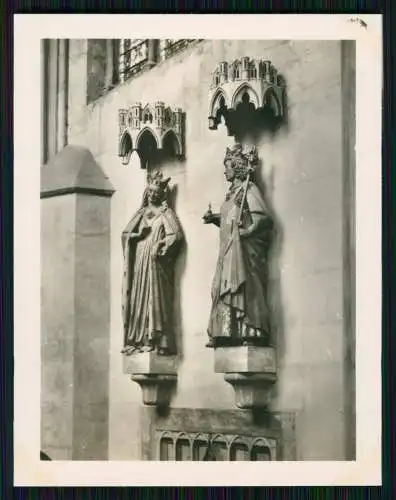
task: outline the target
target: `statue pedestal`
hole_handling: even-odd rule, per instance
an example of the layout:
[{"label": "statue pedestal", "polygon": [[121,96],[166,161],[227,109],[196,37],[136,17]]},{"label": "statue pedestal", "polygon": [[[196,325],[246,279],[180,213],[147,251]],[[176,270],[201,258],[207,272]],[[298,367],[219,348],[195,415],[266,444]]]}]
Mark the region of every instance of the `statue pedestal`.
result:
[{"label": "statue pedestal", "polygon": [[143,404],[154,406],[168,406],[171,398],[172,393],[177,383],[177,356],[160,356],[154,352],[140,353],[123,356],[123,370],[125,374],[131,375],[131,380],[139,384],[142,390],[142,394]]},{"label": "statue pedestal", "polygon": [[154,352],[138,353],[130,355],[123,355],[123,369],[125,374],[152,374],[150,375],[159,374],[177,374],[177,356],[160,356]]},{"label": "statue pedestal", "polygon": [[276,356],[275,349],[271,347],[240,346],[236,347],[223,347],[214,349],[215,363],[215,373],[225,373],[225,381],[229,383],[233,386],[235,393],[235,403],[238,408],[249,409],[268,406],[271,396],[273,386],[276,381]]},{"label": "statue pedestal", "polygon": [[275,349],[270,347],[240,346],[235,347],[223,347],[215,349],[215,373],[276,373],[276,362]]}]

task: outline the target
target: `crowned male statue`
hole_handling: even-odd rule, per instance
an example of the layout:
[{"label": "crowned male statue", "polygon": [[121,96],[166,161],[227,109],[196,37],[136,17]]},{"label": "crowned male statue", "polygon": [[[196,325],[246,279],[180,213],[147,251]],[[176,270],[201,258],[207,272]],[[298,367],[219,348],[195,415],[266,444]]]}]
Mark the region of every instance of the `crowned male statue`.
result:
[{"label": "crowned male statue", "polygon": [[124,347],[122,352],[129,355],[135,352],[147,352],[156,350],[160,354],[165,355],[176,354],[176,343],[174,335],[173,315],[174,303],[174,268],[183,234],[174,210],[168,205],[169,191],[168,185],[170,178],[163,179],[162,172],[156,171],[148,175],[147,186],[144,193],[141,207],[129,222],[122,234],[122,242],[124,258],[124,270],[122,294],[122,308],[124,327]]},{"label": "crowned male statue", "polygon": [[216,270],[212,286],[212,306],[208,329],[209,341],[207,347],[250,344],[269,345],[269,312],[266,299],[267,271],[267,253],[273,224],[260,191],[254,181],[254,175],[258,160],[256,150],[252,149],[248,154],[244,153],[241,145],[237,144],[231,149],[227,148],[224,163],[226,180],[230,183],[230,187],[219,213],[212,213],[210,208],[203,217],[204,223],[218,225],[220,232],[220,246]]}]

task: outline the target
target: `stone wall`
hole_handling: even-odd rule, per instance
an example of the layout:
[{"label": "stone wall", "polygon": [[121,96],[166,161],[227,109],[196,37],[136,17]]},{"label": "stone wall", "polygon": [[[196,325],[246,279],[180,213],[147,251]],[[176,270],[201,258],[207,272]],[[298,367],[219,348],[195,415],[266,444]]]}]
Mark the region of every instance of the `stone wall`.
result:
[{"label": "stone wall", "polygon": [[177,188],[176,210],[186,235],[186,249],[178,264],[179,291],[176,298],[177,320],[175,327],[182,342],[183,360],[179,371],[177,393],[172,403],[174,407],[234,408],[234,391],[213,368],[213,352],[205,348],[207,323],[210,306],[210,288],[217,256],[218,236],[216,228],[203,225],[201,218],[210,201],[214,210],[220,206],[227,188],[223,173],[224,149],[233,142],[222,125],[216,132],[208,129],[208,91],[212,72],[219,61],[245,56],[269,59],[286,79],[288,96],[288,115],[286,124],[273,139],[264,136],[258,149],[263,162],[262,175],[266,188],[265,196],[276,220],[277,236],[272,249],[270,293],[279,357],[279,379],[273,411],[297,411],[297,459],[345,459],[345,431],[346,425],[344,384],[345,374],[343,338],[343,188],[341,69],[341,41],[206,41],[194,46],[119,86],[91,104],[86,104],[87,80],[87,41],[70,40],[68,142],[88,147],[115,188],[111,209],[111,294],[109,420],[109,458],[115,460],[140,459],[140,388],[123,374],[120,350],[122,346],[121,293],[122,263],[121,232],[141,201],[145,177],[135,153],[127,167],[122,165],[118,155],[118,109],[136,101],[147,102],[163,101],[168,105],[182,108],[186,115],[186,161],[163,166]]}]

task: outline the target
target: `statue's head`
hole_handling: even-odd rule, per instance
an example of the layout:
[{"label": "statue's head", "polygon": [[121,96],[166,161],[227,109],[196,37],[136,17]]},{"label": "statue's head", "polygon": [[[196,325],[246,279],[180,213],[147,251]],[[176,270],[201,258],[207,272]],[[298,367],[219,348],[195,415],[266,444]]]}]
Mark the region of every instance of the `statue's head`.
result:
[{"label": "statue's head", "polygon": [[148,174],[147,179],[147,195],[148,199],[152,204],[157,205],[161,203],[167,199],[169,189],[168,184],[171,178],[163,179],[163,173],[159,171],[155,171]]},{"label": "statue's head", "polygon": [[253,173],[257,158],[255,149],[248,153],[244,153],[241,144],[237,144],[232,148],[227,148],[225,157],[224,162],[225,170],[225,174],[227,181],[232,182],[235,178],[243,181],[247,178],[248,173]]}]

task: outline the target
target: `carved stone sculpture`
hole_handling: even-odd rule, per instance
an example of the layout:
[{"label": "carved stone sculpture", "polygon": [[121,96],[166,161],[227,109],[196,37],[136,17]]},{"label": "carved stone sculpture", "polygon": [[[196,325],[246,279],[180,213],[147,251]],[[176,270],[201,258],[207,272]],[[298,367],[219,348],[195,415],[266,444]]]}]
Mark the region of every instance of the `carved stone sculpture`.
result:
[{"label": "carved stone sculpture", "polygon": [[237,141],[243,141],[243,137],[249,134],[257,134],[262,127],[276,127],[276,124],[281,122],[285,115],[286,105],[286,87],[284,79],[269,60],[253,59],[245,56],[231,62],[223,61],[219,63],[212,75],[212,80],[209,91],[209,126],[210,130],[216,130],[223,119],[229,135],[234,136]]},{"label": "carved stone sculpture", "polygon": [[124,326],[124,347],[122,352],[127,355],[134,353],[156,351],[160,355],[176,354],[176,345],[173,321],[174,279],[174,268],[183,234],[175,212],[168,204],[169,190],[168,185],[170,178],[163,179],[162,174],[157,171],[148,175],[148,181],[143,198],[142,206],[132,218],[122,234],[122,240],[124,259],[124,270],[122,294],[122,310]]},{"label": "carved stone sculpture", "polygon": [[148,103],[144,106],[141,102],[136,102],[129,106],[119,110],[119,149],[118,153],[121,158],[124,165],[129,163],[132,152],[135,151],[139,154],[143,168],[147,168],[148,165],[155,165],[155,160],[154,155],[161,152],[177,159],[183,158],[184,154],[184,128],[185,116],[181,108],[173,109],[162,102]]},{"label": "carved stone sculpture", "polygon": [[249,344],[267,346],[269,342],[269,312],[266,300],[267,270],[267,253],[273,224],[260,191],[254,181],[254,171],[257,164],[257,156],[254,149],[249,153],[243,152],[241,145],[238,144],[231,149],[227,148],[224,163],[226,180],[231,184],[219,214],[212,213],[210,208],[204,216],[204,223],[212,223],[220,228],[220,247],[217,265],[212,286],[212,306],[208,330],[209,340],[208,347],[233,346]]}]

